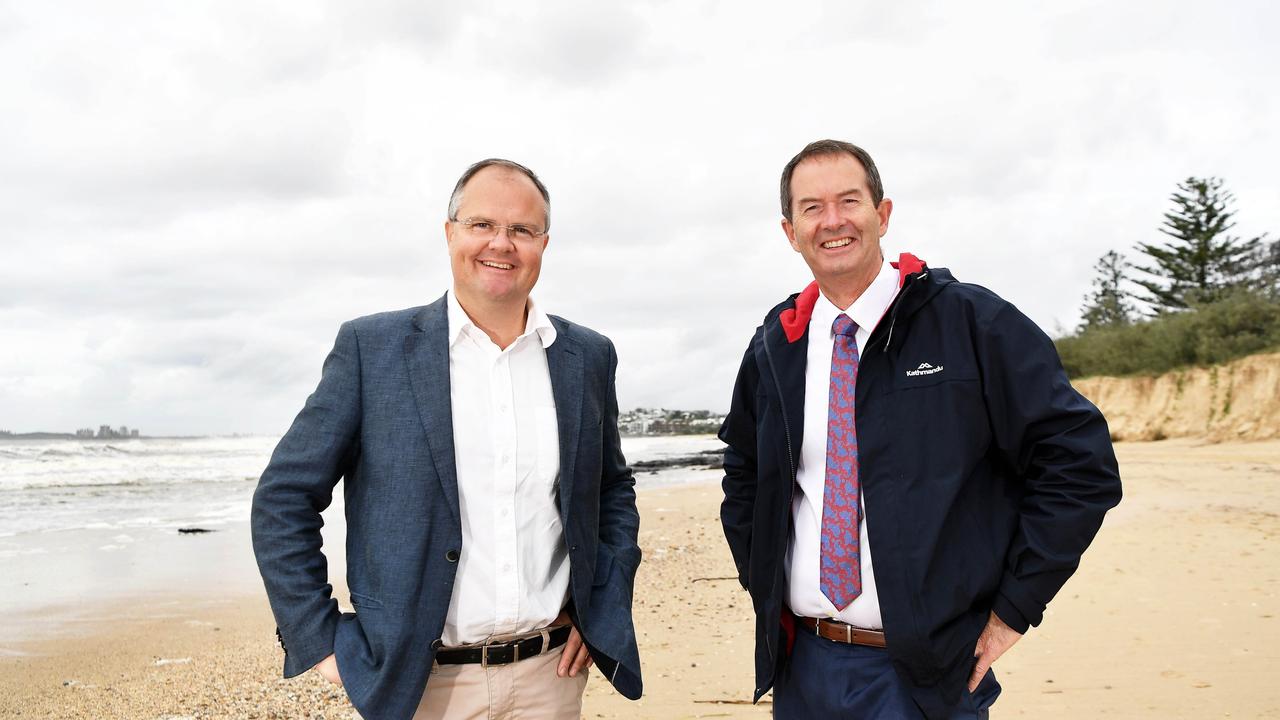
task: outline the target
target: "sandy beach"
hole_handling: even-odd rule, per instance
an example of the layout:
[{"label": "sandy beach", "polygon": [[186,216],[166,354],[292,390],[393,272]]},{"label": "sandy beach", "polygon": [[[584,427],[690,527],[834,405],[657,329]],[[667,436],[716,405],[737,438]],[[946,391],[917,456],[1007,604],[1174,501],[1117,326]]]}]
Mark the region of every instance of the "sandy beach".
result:
[{"label": "sandy beach", "polygon": [[[996,717],[1065,718],[1280,717],[1280,564],[1273,558],[1280,535],[1280,441],[1217,444],[1183,439],[1117,445],[1127,497],[1107,521],[1080,569],[1051,606],[1041,627],[1032,630],[995,668],[1006,690],[994,708]],[[0,718],[354,718],[342,692],[312,674],[288,682],[278,678],[281,659],[265,598],[254,582],[250,557],[210,583],[185,584],[126,597],[106,596],[89,611],[52,624],[36,610],[15,626],[0,658]],[[751,604],[738,585],[718,524],[718,473],[701,471],[706,476],[689,485],[644,488],[640,493],[644,559],[637,582],[635,616],[646,683],[646,696],[636,704],[619,697],[596,675],[588,685],[585,718],[748,718],[769,716],[768,699],[751,707]],[[222,535],[188,540],[247,549],[247,530],[227,529]]]}]

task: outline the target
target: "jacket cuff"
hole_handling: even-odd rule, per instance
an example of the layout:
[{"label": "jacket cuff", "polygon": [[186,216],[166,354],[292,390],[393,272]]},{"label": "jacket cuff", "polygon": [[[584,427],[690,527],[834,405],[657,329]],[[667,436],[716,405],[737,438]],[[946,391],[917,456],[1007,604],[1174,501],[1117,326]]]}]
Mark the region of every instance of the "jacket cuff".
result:
[{"label": "jacket cuff", "polygon": [[[338,614],[334,613],[323,620],[318,631],[304,641],[300,640],[300,634],[291,632],[286,634],[277,629],[277,634],[280,639],[280,643],[285,652],[283,671],[283,677],[291,678],[305,673],[334,652],[334,638],[337,628]],[[290,638],[286,642],[285,637]]]},{"label": "jacket cuff", "polygon": [[1037,626],[1042,621],[1044,607],[1028,595],[1017,581],[1006,576],[1000,587],[993,604],[992,611],[1011,628],[1022,635],[1032,626]]}]

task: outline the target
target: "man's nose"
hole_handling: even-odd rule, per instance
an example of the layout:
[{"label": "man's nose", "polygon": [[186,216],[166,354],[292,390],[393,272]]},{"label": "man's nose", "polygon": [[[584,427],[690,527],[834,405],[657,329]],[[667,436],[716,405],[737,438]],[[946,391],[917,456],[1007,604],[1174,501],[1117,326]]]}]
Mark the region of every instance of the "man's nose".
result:
[{"label": "man's nose", "polygon": [[499,226],[487,245],[491,250],[509,251],[514,250],[515,244],[510,235],[510,229],[504,226]]},{"label": "man's nose", "polygon": [[840,204],[828,204],[823,210],[818,220],[818,228],[822,230],[833,230],[842,228],[846,225],[847,219],[840,213]]}]

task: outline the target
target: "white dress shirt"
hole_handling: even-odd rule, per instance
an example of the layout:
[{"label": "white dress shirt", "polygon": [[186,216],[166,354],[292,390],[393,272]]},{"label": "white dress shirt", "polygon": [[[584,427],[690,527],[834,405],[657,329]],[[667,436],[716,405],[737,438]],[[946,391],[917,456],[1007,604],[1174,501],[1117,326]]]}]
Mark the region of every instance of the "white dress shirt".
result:
[{"label": "white dress shirt", "polygon": [[[839,314],[846,314],[857,324],[855,338],[860,358],[870,335],[898,292],[898,271],[885,261],[880,272],[862,295],[846,309],[838,308],[820,292],[810,319],[806,365],[803,440],[797,477],[798,488],[792,503],[793,531],[786,559],[788,579],[788,604],[795,614],[808,617],[833,618],[861,628],[881,629],[882,623],[866,525],[865,504],[859,533],[862,592],[846,609],[837,609],[820,589],[821,534],[826,476],[830,372],[834,340],[831,326]],[[855,429],[859,411],[855,404]]]},{"label": "white dress shirt", "polygon": [[556,340],[556,331],[545,314],[530,299],[524,333],[502,350],[467,316],[451,291],[448,296],[450,394],[462,533],[462,547],[442,640],[446,646],[475,643],[496,635],[525,632],[550,625],[566,604],[571,569],[558,508],[559,443],[555,409],[545,350]]}]

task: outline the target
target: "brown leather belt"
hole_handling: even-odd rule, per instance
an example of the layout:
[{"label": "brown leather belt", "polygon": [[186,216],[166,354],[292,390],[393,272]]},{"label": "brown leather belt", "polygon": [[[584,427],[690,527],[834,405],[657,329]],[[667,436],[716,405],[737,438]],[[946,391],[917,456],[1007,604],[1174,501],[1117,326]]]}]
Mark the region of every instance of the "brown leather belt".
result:
[{"label": "brown leather belt", "polygon": [[475,646],[452,648],[442,648],[435,654],[435,662],[442,664],[460,664],[479,663],[484,667],[514,663],[524,658],[532,657],[565,644],[570,634],[570,626],[566,625],[550,630],[546,647],[540,633],[527,638]]},{"label": "brown leather belt", "polygon": [[843,622],[802,616],[796,616],[798,623],[803,627],[817,635],[826,639],[837,642],[882,648],[886,647],[885,637],[882,631],[857,628]]}]

